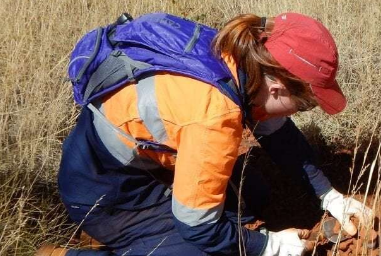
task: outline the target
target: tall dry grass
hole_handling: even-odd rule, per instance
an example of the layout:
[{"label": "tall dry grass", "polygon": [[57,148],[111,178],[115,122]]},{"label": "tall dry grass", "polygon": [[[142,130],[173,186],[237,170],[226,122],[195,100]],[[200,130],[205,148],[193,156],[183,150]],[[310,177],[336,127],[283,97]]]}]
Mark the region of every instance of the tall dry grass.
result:
[{"label": "tall dry grass", "polygon": [[[318,18],[329,28],[336,39],[340,54],[341,69],[338,78],[349,100],[349,105],[345,112],[335,117],[328,117],[319,110],[301,115],[296,118],[301,127],[310,130],[313,126],[313,135],[321,137],[328,143],[333,143],[351,148],[368,142],[373,133],[373,141],[378,141],[380,136],[379,129],[380,108],[381,50],[381,8],[378,0],[317,0],[301,1],[281,0],[277,1],[251,0],[168,0],[113,1],[93,0],[1,0],[0,5],[0,193],[0,255],[32,255],[36,246],[46,241],[59,243],[68,237],[73,228],[65,222],[66,218],[58,199],[55,179],[60,157],[61,142],[75,122],[78,111],[72,100],[70,84],[66,80],[66,67],[71,49],[83,33],[95,27],[112,22],[122,12],[128,11],[134,16],[153,11],[164,11],[183,16],[212,26],[219,27],[236,14],[252,12],[266,17],[287,11],[300,12]],[[364,166],[364,176],[370,172],[372,166]],[[380,173],[379,164],[373,168],[373,172]]]}]

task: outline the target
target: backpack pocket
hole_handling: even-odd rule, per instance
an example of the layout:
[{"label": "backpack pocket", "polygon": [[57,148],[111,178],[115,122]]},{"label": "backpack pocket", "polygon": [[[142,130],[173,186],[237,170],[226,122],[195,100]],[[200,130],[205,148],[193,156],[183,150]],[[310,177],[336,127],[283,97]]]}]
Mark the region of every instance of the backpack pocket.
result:
[{"label": "backpack pocket", "polygon": [[84,36],[76,45],[75,49],[73,50],[68,68],[68,72],[69,78],[73,84],[74,96],[76,103],[83,104],[83,93],[93,71],[97,64],[94,65],[93,63],[98,63],[104,59],[99,60],[98,54],[102,46],[103,36],[104,29],[100,27],[91,31]]}]

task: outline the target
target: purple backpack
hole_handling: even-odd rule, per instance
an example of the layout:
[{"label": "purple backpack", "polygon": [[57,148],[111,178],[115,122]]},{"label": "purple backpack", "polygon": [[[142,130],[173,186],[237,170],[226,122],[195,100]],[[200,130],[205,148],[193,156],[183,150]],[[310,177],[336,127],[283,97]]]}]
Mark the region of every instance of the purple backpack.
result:
[{"label": "purple backpack", "polygon": [[243,109],[243,94],[237,90],[233,76],[223,60],[214,56],[211,50],[211,43],[217,31],[207,26],[199,24],[189,20],[163,13],[154,13],[141,16],[134,20],[127,14],[123,14],[116,22],[105,27],[98,28],[87,33],[77,44],[72,53],[68,69],[69,77],[73,84],[74,98],[79,105],[86,105],[92,101],[130,82],[159,71],[166,71],[185,75],[206,82],[217,88]]}]

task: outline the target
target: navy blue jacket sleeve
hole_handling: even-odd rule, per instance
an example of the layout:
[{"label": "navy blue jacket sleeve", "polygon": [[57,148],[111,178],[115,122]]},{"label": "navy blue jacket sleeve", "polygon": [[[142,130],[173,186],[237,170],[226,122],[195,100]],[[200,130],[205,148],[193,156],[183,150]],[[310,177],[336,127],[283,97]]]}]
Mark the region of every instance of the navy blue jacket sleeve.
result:
[{"label": "navy blue jacket sleeve", "polygon": [[329,181],[315,163],[313,150],[307,141],[305,137],[290,118],[287,118],[286,122],[277,130],[271,134],[260,137],[256,135],[259,143],[268,153],[273,161],[283,170],[293,173],[300,173],[306,177],[313,188],[317,196],[319,197],[331,189],[331,185]]}]

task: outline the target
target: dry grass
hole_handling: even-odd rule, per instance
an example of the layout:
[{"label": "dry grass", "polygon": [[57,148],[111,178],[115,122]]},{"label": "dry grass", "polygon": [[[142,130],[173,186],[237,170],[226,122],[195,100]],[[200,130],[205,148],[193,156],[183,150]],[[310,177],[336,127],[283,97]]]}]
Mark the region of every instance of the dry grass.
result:
[{"label": "dry grass", "polygon": [[[65,217],[62,213],[62,207],[58,202],[55,181],[60,155],[61,142],[73,125],[78,112],[72,100],[70,84],[65,81],[65,71],[71,49],[83,33],[97,26],[112,22],[121,12],[128,11],[134,16],[153,11],[162,11],[174,13],[218,28],[235,14],[252,12],[259,15],[268,16],[287,11],[296,11],[318,18],[329,27],[337,41],[340,54],[341,68],[339,75],[339,80],[349,100],[349,105],[345,112],[335,117],[328,118],[319,110],[296,117],[299,124],[323,139],[328,143],[336,143],[341,146],[351,148],[356,145],[368,143],[373,133],[373,140],[378,141],[380,135],[379,128],[381,90],[379,82],[381,78],[381,23],[381,9],[378,0],[317,0],[301,1],[281,0],[277,1],[251,0],[212,0],[208,1],[194,0],[155,0],[127,1],[75,0],[2,0],[0,4],[0,143],[0,220],[0,255],[31,255],[36,246],[44,241],[58,241],[68,233],[64,224]],[[365,166],[364,176],[368,173],[372,166]]]}]

